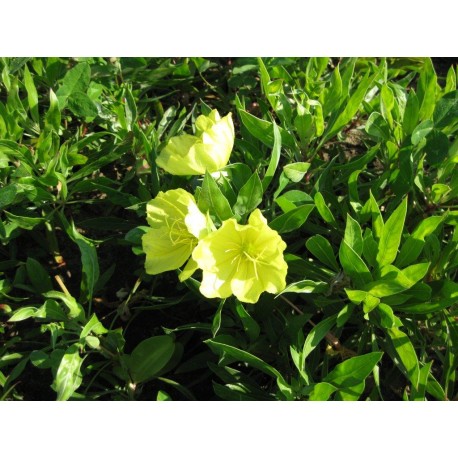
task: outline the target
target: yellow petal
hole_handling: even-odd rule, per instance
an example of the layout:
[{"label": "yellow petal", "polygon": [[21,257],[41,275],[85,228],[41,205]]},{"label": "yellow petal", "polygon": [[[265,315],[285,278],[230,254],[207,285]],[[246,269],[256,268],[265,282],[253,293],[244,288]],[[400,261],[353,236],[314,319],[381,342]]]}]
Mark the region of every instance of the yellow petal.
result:
[{"label": "yellow petal", "polygon": [[152,228],[142,237],[143,249],[146,254],[145,268],[148,274],[156,274],[181,267],[191,255],[199,237],[205,236],[208,231],[208,224],[207,217],[200,212],[193,196],[182,188],[165,192],[161,192],[147,204],[147,220]]},{"label": "yellow petal", "polygon": [[233,148],[235,135],[231,112],[222,119],[216,109],[212,111],[209,116],[202,115],[198,117],[195,124],[196,128],[196,136],[185,134],[171,138],[156,160],[157,165],[172,174],[179,175],[199,175],[203,174],[207,171],[211,173],[218,171],[227,165]]},{"label": "yellow petal", "polygon": [[183,282],[191,277],[198,268],[198,266],[196,262],[191,258],[189,258],[189,259],[182,271],[179,275],[179,282]]},{"label": "yellow petal", "polygon": [[147,233],[143,235],[142,240],[143,249],[146,254],[145,269],[148,274],[153,275],[167,271],[176,269],[182,266],[190,256],[192,249],[187,245],[174,245],[171,240],[166,231],[159,229],[150,229]]},{"label": "yellow petal", "polygon": [[225,298],[229,297],[232,293],[229,283],[220,279],[216,274],[204,270],[202,281],[199,290],[205,297],[210,298]]},{"label": "yellow petal", "polygon": [[232,292],[241,302],[256,303],[263,292],[277,293],[284,289],[286,284],[287,265],[282,254],[286,245],[277,232],[268,227],[267,222],[259,210],[255,210],[250,217],[247,225],[240,225],[232,218],[223,222],[222,226],[199,241],[192,255],[197,264],[203,271],[203,279],[200,291],[207,297],[228,297]]},{"label": "yellow petal", "polygon": [[171,138],[164,149],[160,153],[156,160],[156,164],[171,174],[184,176],[185,175],[199,175],[205,173],[205,169],[202,169],[195,161],[195,153],[192,153],[194,145],[201,142],[199,138],[188,134],[184,134]]}]

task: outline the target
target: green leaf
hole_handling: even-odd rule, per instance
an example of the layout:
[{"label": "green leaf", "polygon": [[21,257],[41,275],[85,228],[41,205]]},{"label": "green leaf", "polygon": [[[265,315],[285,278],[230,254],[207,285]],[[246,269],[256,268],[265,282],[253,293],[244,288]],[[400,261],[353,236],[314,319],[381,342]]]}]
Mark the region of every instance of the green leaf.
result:
[{"label": "green leaf", "polygon": [[390,340],[394,348],[397,358],[393,359],[395,363],[410,381],[415,389],[418,390],[419,378],[419,362],[413,345],[408,336],[403,332],[396,328],[386,329],[387,336]]},{"label": "green leaf", "polygon": [[313,390],[310,394],[309,399],[311,401],[327,401],[329,398],[338,388],[326,382],[319,382],[314,386]]},{"label": "green leaf", "polygon": [[33,78],[26,64],[24,70],[24,84],[26,88],[29,107],[32,118],[38,125],[40,121],[38,107],[38,94],[34,83]]},{"label": "green leaf", "polygon": [[227,173],[228,179],[235,189],[240,191],[241,189],[246,183],[252,175],[251,169],[247,165],[243,163],[234,163],[230,164],[223,168],[223,172]]},{"label": "green leaf", "polygon": [[[99,277],[99,267],[96,248],[94,246],[91,241],[90,241],[79,233],[74,225],[73,220],[70,225],[65,219],[65,229],[70,238],[77,244],[80,250],[83,276],[81,284],[81,294],[84,299],[89,302],[92,300],[95,285]],[[64,221],[65,216],[61,215],[61,220]]]},{"label": "green leaf", "polygon": [[30,357],[30,361],[34,366],[39,368],[42,369],[47,369],[51,367],[50,356],[46,353],[40,350],[35,350],[31,352]]},{"label": "green leaf", "polygon": [[383,231],[384,224],[378,204],[371,191],[369,191],[370,196],[368,200],[361,211],[361,215],[362,217],[367,215],[371,217],[372,223],[373,235],[375,239],[379,240]]},{"label": "green leaf", "polygon": [[457,76],[455,72],[455,70],[453,66],[451,66],[447,72],[446,83],[444,90],[445,95],[446,94],[457,89]]},{"label": "green leaf", "polygon": [[361,258],[348,244],[345,240],[342,240],[339,251],[339,260],[346,274],[352,278],[356,287],[361,289],[368,283],[372,282],[372,276],[367,266]]},{"label": "green leaf", "polygon": [[275,201],[279,206],[285,213],[303,204],[308,203],[315,203],[312,197],[306,193],[301,191],[296,190],[292,190],[286,192],[280,196],[275,198]]},{"label": "green leaf", "polygon": [[350,122],[357,112],[364,98],[367,91],[375,76],[375,75],[372,76],[368,73],[362,80],[357,88],[348,101],[342,104],[340,108],[336,111],[336,115],[332,115],[329,121],[321,141],[317,149],[318,149],[329,139],[335,135],[345,126]]},{"label": "green leaf", "polygon": [[232,346],[225,343],[219,342],[213,339],[204,341],[211,349],[220,352],[224,352],[236,359],[248,363],[253,367],[275,378],[276,378],[279,389],[284,394],[287,399],[292,399],[292,392],[290,387],[286,382],[282,375],[278,371],[278,370],[266,363],[261,359],[245,351]]},{"label": "green leaf", "polygon": [[9,221],[13,222],[16,226],[22,228],[26,230],[32,230],[38,225],[45,222],[45,218],[13,214],[5,210],[3,210]]},{"label": "green leaf", "polygon": [[216,312],[213,318],[211,329],[213,338],[217,335],[221,327],[222,317],[222,312],[225,301],[225,299],[222,299],[219,304]]},{"label": "green leaf", "polygon": [[17,322],[25,320],[29,318],[34,317],[38,309],[35,307],[27,306],[29,307],[22,307],[18,310],[14,312],[13,316],[9,318],[8,322]]},{"label": "green leaf", "polygon": [[314,293],[326,293],[329,289],[329,284],[325,282],[320,281],[316,281],[305,279],[307,280],[303,280],[289,284],[279,295],[287,293],[307,293],[305,294]]},{"label": "green leaf", "polygon": [[434,122],[428,119],[424,121],[417,126],[412,133],[411,137],[411,141],[413,145],[417,145],[433,130],[434,126]]},{"label": "green leaf", "polygon": [[309,111],[300,105],[298,105],[298,113],[294,120],[294,126],[299,136],[301,143],[307,145],[314,133],[313,118]]},{"label": "green leaf", "polygon": [[81,368],[83,361],[79,353],[79,344],[74,344],[68,347],[59,365],[54,382],[57,393],[57,401],[63,401],[68,400],[80,386],[82,382],[82,377]]},{"label": "green leaf", "polygon": [[434,111],[436,99],[437,78],[431,58],[426,58],[417,86],[417,93],[420,104],[419,119],[424,120],[430,119]]},{"label": "green leaf", "polygon": [[381,352],[373,352],[371,353],[353,357],[337,365],[323,380],[324,381],[340,388],[349,387],[354,387],[364,381],[373,370],[377,363],[381,360],[383,353]]},{"label": "green leaf", "polygon": [[340,105],[342,96],[342,79],[340,73],[339,65],[337,65],[332,74],[331,77],[329,88],[324,90],[323,97],[323,111],[325,116],[334,110],[336,105]]},{"label": "green leaf", "polygon": [[[360,397],[364,391],[365,387],[365,383],[364,381],[360,383],[350,387],[341,387],[337,392],[334,398],[335,401],[357,401]],[[378,369],[374,366],[374,370]]]},{"label": "green leaf", "polygon": [[392,328],[402,324],[399,319],[395,316],[393,311],[391,307],[384,303],[378,303],[377,311],[380,317],[380,323],[383,328]]},{"label": "green leaf", "polygon": [[16,183],[12,183],[5,186],[0,189],[0,209],[7,207],[12,203],[13,203],[18,193],[18,189],[19,189]]},{"label": "green leaf", "polygon": [[290,232],[299,228],[304,224],[315,205],[311,204],[306,204],[295,208],[296,209],[291,210],[284,214],[279,216],[272,221],[269,225],[270,227],[280,233],[285,233]]},{"label": "green leaf", "polygon": [[288,164],[283,167],[283,171],[287,178],[292,182],[297,183],[301,181],[310,167],[311,164],[306,162],[297,162],[295,163]]},{"label": "green leaf", "polygon": [[68,317],[58,302],[52,299],[47,299],[44,303],[38,310],[35,314],[35,318],[41,318],[45,319],[49,321],[67,321]]},{"label": "green leaf", "polygon": [[410,397],[412,401],[426,401],[425,395],[430,371],[433,363],[431,361],[423,366],[420,370],[419,375],[419,381],[418,386],[419,386],[418,390],[413,389]]},{"label": "green leaf", "polygon": [[406,197],[398,207],[387,220],[383,228],[380,238],[379,247],[376,259],[379,266],[379,268],[392,263],[396,258],[403,230],[407,209],[407,199]]},{"label": "green leaf", "polygon": [[258,57],[257,59],[259,66],[260,71],[261,81],[262,90],[264,94],[273,108],[275,108],[275,97],[271,95],[270,94],[269,88],[269,84],[271,80],[267,69],[264,63],[261,58]]},{"label": "green leaf", "polygon": [[269,164],[264,177],[262,181],[263,191],[265,192],[273,178],[275,174],[280,158],[281,153],[282,139],[279,132],[279,129],[275,122],[272,122],[273,132],[273,139],[274,137],[272,152]]},{"label": "green leaf", "polygon": [[402,128],[405,135],[410,136],[414,130],[418,123],[419,117],[419,102],[414,90],[411,90],[408,97],[404,113],[402,124]]},{"label": "green leaf", "polygon": [[363,303],[363,310],[365,314],[369,313],[377,307],[380,303],[380,299],[376,297],[365,291],[359,290],[354,290],[345,288],[345,292],[352,303],[357,305]]},{"label": "green leaf", "polygon": [[89,64],[85,62],[78,64],[66,73],[56,94],[59,101],[59,106],[63,109],[66,105],[68,98],[76,92],[86,92],[90,82],[91,73],[91,69]]},{"label": "green leaf", "polygon": [[412,233],[405,241],[402,246],[399,254],[396,260],[396,264],[398,267],[402,267],[411,263],[418,259],[419,256],[422,251],[425,244],[425,237],[432,234],[446,218],[446,214],[441,216],[431,216],[421,221],[420,223]]},{"label": "green leaf", "polygon": [[51,88],[50,93],[50,107],[46,114],[45,118],[46,122],[45,124],[51,126],[56,132],[60,132],[59,131],[61,120],[61,114],[58,100],[55,94]]},{"label": "green leaf", "polygon": [[350,214],[347,214],[346,227],[345,229],[344,240],[360,257],[363,250],[363,240],[361,228],[358,222],[352,218]]},{"label": "green leaf", "polygon": [[458,91],[455,91],[447,94],[438,101],[436,105],[434,110],[433,117],[435,127],[440,129],[444,129],[457,123],[458,117]]},{"label": "green leaf", "polygon": [[27,273],[31,281],[34,288],[37,293],[43,293],[52,290],[53,286],[48,272],[44,269],[40,263],[34,259],[29,257],[26,262]]},{"label": "green leaf", "polygon": [[395,106],[395,100],[393,92],[387,84],[384,84],[381,89],[380,95],[381,97],[381,112],[383,117],[388,123],[390,127],[393,127],[393,117],[391,113]]},{"label": "green leaf", "polygon": [[323,196],[320,192],[317,192],[314,197],[314,200],[317,210],[325,222],[329,223],[332,225],[336,225],[336,222],[334,216],[327,206]]},{"label": "green leaf", "polygon": [[342,308],[338,314],[336,321],[337,326],[338,328],[342,328],[346,323],[352,315],[355,308],[354,304],[348,303],[350,304],[347,304]]},{"label": "green leaf", "polygon": [[389,126],[380,114],[376,112],[372,112],[367,121],[365,126],[365,130],[370,136],[381,139],[386,141],[390,140],[391,136]]},{"label": "green leaf", "polygon": [[263,187],[260,179],[257,173],[255,172],[240,190],[235,204],[233,210],[237,215],[243,216],[247,214],[252,212],[262,201],[263,191]]},{"label": "green leaf", "polygon": [[323,320],[319,323],[308,333],[305,341],[303,347],[300,357],[300,366],[303,370],[305,367],[305,361],[309,354],[316,348],[326,335],[330,331],[332,327],[336,325],[336,321],[337,313]]},{"label": "green leaf", "polygon": [[175,343],[173,337],[169,335],[156,336],[143,340],[133,351],[127,361],[128,368],[133,382],[138,383],[144,382],[159,373],[172,358],[175,348]]},{"label": "green leaf", "polygon": [[205,213],[208,211],[222,222],[234,216],[229,203],[225,196],[223,194],[213,178],[207,171],[204,178],[201,192],[199,196],[198,203],[200,210]]},{"label": "green leaf", "polygon": [[363,312],[366,314],[370,313],[373,310],[378,307],[380,303],[380,299],[368,293],[365,298],[363,302]]},{"label": "green leaf", "polygon": [[173,400],[171,396],[166,392],[162,390],[159,390],[157,394],[156,400],[159,401],[171,401]]},{"label": "green leaf", "polygon": [[260,327],[258,324],[250,315],[246,310],[244,306],[241,302],[237,300],[236,303],[236,311],[250,340],[250,341],[255,342],[258,337],[259,337],[260,333]]},{"label": "green leaf", "polygon": [[[271,148],[274,147],[275,139],[275,135],[273,123],[271,122],[260,119],[243,110],[239,109],[238,112],[242,124],[247,128],[248,132],[267,146]],[[290,148],[295,149],[296,147],[294,139],[291,134],[282,128],[278,127],[281,138],[281,143]]]},{"label": "green leaf", "polygon": [[402,270],[400,270],[390,265],[390,270],[386,273],[383,274],[381,279],[370,283],[366,286],[369,293],[377,297],[382,297],[394,295],[409,289],[419,281],[424,278],[428,271],[430,263],[418,263],[410,266]]},{"label": "green leaf", "polygon": [[335,271],[339,271],[339,266],[337,263],[336,258],[331,245],[329,241],[324,237],[318,234],[309,238],[306,243],[306,247],[310,252],[314,256],[320,261]]},{"label": "green leaf", "polygon": [[426,386],[426,391],[430,394],[436,399],[442,401],[448,400],[447,399],[446,395],[442,387],[430,372]]},{"label": "green leaf", "polygon": [[125,94],[125,115],[129,130],[133,129],[135,124],[137,121],[137,108],[134,97],[131,90],[131,85],[128,85],[125,89],[124,96]]},{"label": "green leaf", "polygon": [[44,297],[52,299],[58,299],[62,301],[66,305],[69,310],[69,317],[76,319],[80,321],[84,321],[85,317],[85,313],[83,308],[73,297],[57,291],[48,291],[42,294]]},{"label": "green leaf", "polygon": [[102,324],[97,317],[96,314],[93,314],[82,330],[80,334],[80,339],[82,339],[86,338],[89,334],[93,333],[97,335],[105,334],[109,332],[108,331]]},{"label": "green leaf", "polygon": [[74,92],[68,100],[68,107],[72,113],[79,117],[86,118],[93,118],[98,115],[98,111],[96,106],[92,100],[85,93],[81,92]]},{"label": "green leaf", "polygon": [[28,57],[20,57],[18,58],[12,58],[10,64],[9,73],[12,75],[16,73],[28,62],[34,58]]},{"label": "green leaf", "polygon": [[378,245],[374,238],[371,229],[366,228],[363,239],[363,256],[370,266],[375,267],[376,265],[376,257],[378,249]]},{"label": "green leaf", "polygon": [[450,307],[451,304],[447,301],[432,301],[430,302],[413,303],[411,302],[402,304],[395,307],[393,306],[395,308],[400,312],[414,315],[416,314],[420,315],[424,315],[432,313],[436,313]]},{"label": "green leaf", "polygon": [[[424,152],[426,152],[425,160],[429,165],[433,165],[438,167],[442,167],[442,164],[447,161],[448,157],[452,156],[453,146],[450,149],[450,154],[449,151],[449,142],[448,135],[442,131],[440,131],[437,129],[433,129],[431,133],[428,135],[426,143],[424,147]],[[458,122],[453,126],[455,127],[450,126],[450,129],[444,129],[444,131],[454,131],[458,126]]]}]

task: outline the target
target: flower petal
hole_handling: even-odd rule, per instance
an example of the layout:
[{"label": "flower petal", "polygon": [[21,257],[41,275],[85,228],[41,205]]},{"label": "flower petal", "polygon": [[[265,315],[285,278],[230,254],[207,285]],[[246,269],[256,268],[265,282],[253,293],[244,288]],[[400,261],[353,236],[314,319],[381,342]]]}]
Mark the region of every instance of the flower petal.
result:
[{"label": "flower petal", "polygon": [[217,274],[208,271],[204,271],[202,281],[200,287],[200,291],[205,297],[210,298],[225,298],[229,297],[232,293],[230,286],[230,283],[220,279]]},{"label": "flower petal", "polygon": [[194,161],[196,161],[195,152],[193,152],[193,147],[202,141],[198,137],[186,134],[182,134],[171,138],[164,149],[160,153],[156,160],[156,164],[171,174],[184,176],[187,175],[197,175],[204,174],[205,170]]},{"label": "flower petal", "polygon": [[248,225],[240,225],[232,218],[223,222],[219,229],[200,240],[192,255],[197,264],[203,271],[203,279],[200,290],[207,297],[227,297],[232,292],[241,302],[256,303],[263,292],[277,293],[284,289],[286,284],[287,265],[282,254],[286,245],[277,232],[267,226],[267,221],[259,210],[255,210],[250,216]]},{"label": "flower petal", "polygon": [[177,136],[171,138],[156,160],[157,165],[172,174],[179,175],[199,175],[203,174],[207,171],[211,173],[215,172],[226,166],[233,148],[235,135],[231,112],[222,119],[217,110],[213,110],[208,116],[200,115],[195,122],[196,132],[195,136],[186,134]]},{"label": "flower petal", "polygon": [[143,249],[146,254],[145,269],[148,274],[153,275],[167,271],[176,269],[182,266],[190,256],[192,250],[188,244],[173,244],[167,231],[163,229],[151,229],[143,235],[142,240]]},{"label": "flower petal", "polygon": [[179,275],[179,282],[183,282],[191,277],[198,268],[198,264],[194,261],[192,257],[191,256],[182,271]]}]

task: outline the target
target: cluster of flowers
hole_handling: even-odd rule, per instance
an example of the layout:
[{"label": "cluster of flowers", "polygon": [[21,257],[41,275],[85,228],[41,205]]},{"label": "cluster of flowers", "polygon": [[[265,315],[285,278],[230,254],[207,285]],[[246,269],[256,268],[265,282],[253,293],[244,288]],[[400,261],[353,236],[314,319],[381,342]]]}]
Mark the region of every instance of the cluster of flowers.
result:
[{"label": "cluster of flowers", "polygon": [[[147,218],[150,228],[142,238],[143,249],[146,254],[145,270],[152,275],[184,267],[179,277],[180,281],[186,280],[198,269],[202,270],[201,294],[209,298],[226,298],[234,294],[241,302],[256,303],[262,292],[278,293],[285,288],[287,268],[283,255],[286,245],[278,233],[270,228],[258,208],[252,212],[246,225],[240,225],[234,217],[224,221],[217,230],[209,216],[200,211],[192,194],[181,188],[160,193],[147,204]],[[171,138],[156,160],[157,164],[168,172],[177,175],[199,175],[220,170],[227,164],[234,144],[234,130],[231,113],[221,119],[216,109],[207,116],[199,116],[196,121],[196,135],[182,135]]]}]

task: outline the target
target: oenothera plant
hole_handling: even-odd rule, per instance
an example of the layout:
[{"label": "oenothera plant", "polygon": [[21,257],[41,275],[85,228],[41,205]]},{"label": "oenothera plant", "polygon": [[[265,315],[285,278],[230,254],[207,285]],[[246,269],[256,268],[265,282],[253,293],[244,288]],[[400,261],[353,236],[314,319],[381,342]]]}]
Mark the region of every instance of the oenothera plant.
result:
[{"label": "oenothera plant", "polygon": [[[147,204],[147,221],[151,227],[142,237],[143,250],[146,254],[145,269],[148,274],[156,274],[185,266],[178,278],[182,281],[188,279],[199,267],[202,271],[201,293],[208,298],[226,298],[234,294],[241,302],[256,303],[262,292],[279,293],[285,288],[287,268],[283,255],[286,245],[276,230],[269,227],[266,219],[258,208],[249,215],[248,224],[239,224],[226,198],[209,172],[213,172],[218,179],[226,175],[218,171],[227,164],[234,140],[231,113],[221,119],[217,111],[213,110],[208,117],[201,115],[196,119],[196,129],[200,136],[195,137],[185,134],[171,139],[157,158],[157,164],[176,174],[206,173],[201,195],[206,195],[206,199],[199,200],[201,211],[192,195],[182,188],[160,193]],[[240,215],[248,213],[261,202],[262,184],[255,173],[246,184],[235,205]],[[217,228],[210,217],[210,208],[215,212]]]},{"label": "oenothera plant", "polygon": [[198,266],[203,272],[203,277],[200,289],[203,295],[210,298],[214,297],[225,298],[233,294],[241,301],[256,304],[262,292],[278,293],[284,289],[286,285],[285,281],[287,270],[287,266],[282,253],[287,246],[276,231],[268,227],[267,221],[262,215],[260,210],[256,209],[250,216],[247,225],[240,225],[234,218],[224,221],[219,229],[200,240],[193,253],[193,257]]},{"label": "oenothera plant", "polygon": [[[147,220],[151,227],[143,237],[143,246],[146,256],[145,269],[147,273],[152,275],[179,268],[189,259],[199,239],[208,233],[209,220],[200,211],[193,196],[183,189],[178,189],[159,193],[157,197],[149,202],[147,206]],[[194,263],[190,260],[191,267]]]},{"label": "oenothera plant", "polygon": [[166,146],[161,152],[156,161],[157,165],[165,170],[169,173],[176,175],[203,175],[206,171],[215,172],[222,168],[228,163],[234,142],[234,129],[231,112],[222,119],[217,110],[212,110],[208,116],[202,115],[197,118],[195,125],[196,135],[191,135],[185,134],[172,137],[168,142]]}]

